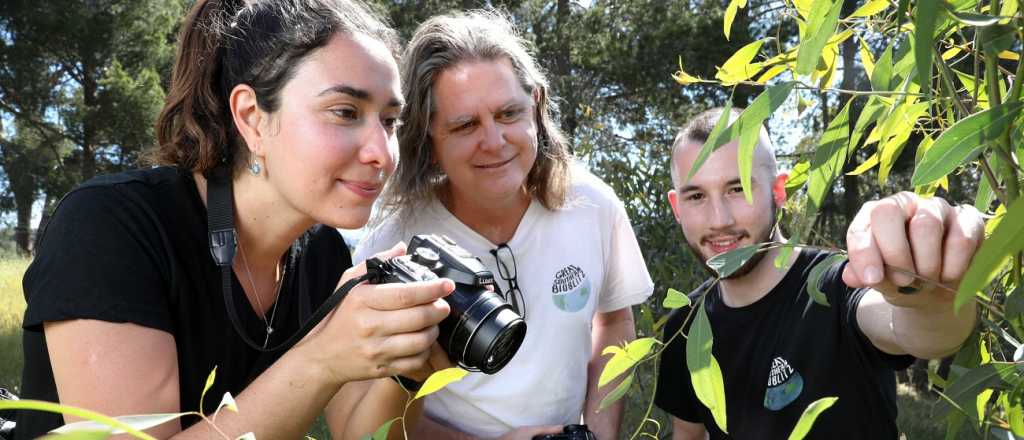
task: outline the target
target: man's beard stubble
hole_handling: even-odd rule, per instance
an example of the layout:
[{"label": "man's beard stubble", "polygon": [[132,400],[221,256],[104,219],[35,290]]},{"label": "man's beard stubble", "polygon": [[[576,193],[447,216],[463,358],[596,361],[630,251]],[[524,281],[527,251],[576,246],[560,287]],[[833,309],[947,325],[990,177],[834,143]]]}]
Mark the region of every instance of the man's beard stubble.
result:
[{"label": "man's beard stubble", "polygon": [[[727,276],[720,279],[735,279],[743,277],[753,271],[762,260],[767,252],[765,251],[758,251],[742,266]],[[755,237],[753,244],[758,244],[772,241],[772,236],[777,226],[776,224],[777,208],[774,199],[771,204],[771,210],[770,219],[771,225],[762,233],[760,237]],[[686,237],[684,231],[684,239],[688,248],[697,260],[701,262],[704,269],[713,277],[718,278],[718,273],[707,264],[707,260],[701,253],[699,246],[695,245]]]}]

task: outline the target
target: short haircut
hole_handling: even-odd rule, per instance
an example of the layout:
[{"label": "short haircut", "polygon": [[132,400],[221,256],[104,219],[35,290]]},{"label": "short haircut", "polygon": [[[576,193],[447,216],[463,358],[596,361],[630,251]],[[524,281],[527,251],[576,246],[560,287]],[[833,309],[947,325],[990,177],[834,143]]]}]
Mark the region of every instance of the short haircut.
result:
[{"label": "short haircut", "polygon": [[[707,141],[725,109],[724,107],[716,107],[704,111],[693,118],[682,128],[674,140],[670,157],[670,170],[673,188],[678,188],[682,183],[676,167],[676,159],[679,151],[686,143],[698,143],[703,144]],[[766,156],[763,165],[773,178],[777,173],[777,166],[773,146],[766,129],[762,125],[757,146],[754,151],[761,150]],[[729,124],[735,123],[744,109],[734,107],[730,111]]]}]

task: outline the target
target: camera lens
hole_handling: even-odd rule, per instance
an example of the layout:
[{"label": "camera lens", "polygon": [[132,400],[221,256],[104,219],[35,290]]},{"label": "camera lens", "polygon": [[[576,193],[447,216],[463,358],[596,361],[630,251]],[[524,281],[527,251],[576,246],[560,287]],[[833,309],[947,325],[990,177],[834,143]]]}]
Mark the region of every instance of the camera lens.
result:
[{"label": "camera lens", "polygon": [[526,328],[525,321],[498,295],[491,291],[477,287],[457,284],[456,291],[444,299],[451,305],[451,313],[440,325],[440,340],[451,360],[468,369],[481,371],[488,374],[493,374],[505,366],[512,358],[525,338]]}]

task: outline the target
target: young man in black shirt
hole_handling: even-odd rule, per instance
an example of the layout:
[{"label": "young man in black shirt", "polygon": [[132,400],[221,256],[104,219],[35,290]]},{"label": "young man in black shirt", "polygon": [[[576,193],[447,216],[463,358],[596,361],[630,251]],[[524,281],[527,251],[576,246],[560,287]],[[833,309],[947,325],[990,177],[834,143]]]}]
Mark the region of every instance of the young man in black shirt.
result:
[{"label": "young man in black shirt", "polygon": [[[712,287],[710,280],[690,294],[695,308],[705,290],[704,305],[714,334],[713,353],[720,366],[724,381],[728,433],[724,432],[695,394],[685,359],[685,338],[677,336],[662,354],[656,404],[674,416],[674,439],[733,438],[786,438],[809,403],[824,397],[839,397],[833,406],[821,414],[807,438],[897,439],[894,370],[905,368],[916,358],[938,358],[955,352],[973,329],[976,317],[973,302],[954,314],[951,292],[918,281],[895,268],[957,286],[985,234],[981,215],[970,206],[953,207],[940,198],[925,199],[908,192],[865,204],[850,226],[847,235],[849,262],[830,266],[818,284],[830,303],[827,307],[811,301],[805,292],[810,270],[830,254],[812,249],[797,249],[782,269],[773,265],[780,249],[759,253],[744,266]],[[785,199],[785,176],[778,175],[770,140],[763,128],[753,156],[752,203],[746,202],[739,178],[737,141],[729,143],[714,152],[690,180],[685,179],[722,110],[702,113],[681,132],[673,145],[672,164],[673,186],[667,196],[690,249],[704,262],[713,255],[751,244],[784,240],[774,223],[777,208]],[[677,310],[665,326],[665,340],[679,331],[689,333],[689,307]]]}]

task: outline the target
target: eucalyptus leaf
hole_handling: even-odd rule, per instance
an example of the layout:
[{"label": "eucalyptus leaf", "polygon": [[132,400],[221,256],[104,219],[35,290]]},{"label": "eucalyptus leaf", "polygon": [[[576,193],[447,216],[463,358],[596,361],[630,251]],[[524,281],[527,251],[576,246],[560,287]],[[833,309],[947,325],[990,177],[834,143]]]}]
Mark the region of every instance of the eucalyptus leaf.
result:
[{"label": "eucalyptus leaf", "polygon": [[463,369],[457,367],[453,367],[437,371],[430,375],[416,394],[413,400],[421,398],[438,391],[451,383],[458,381],[465,377],[469,372]]},{"label": "eucalyptus leaf", "polygon": [[830,306],[826,295],[821,289],[820,285],[822,277],[827,270],[837,263],[845,260],[846,256],[842,254],[833,254],[817,264],[811,270],[808,276],[808,280],[806,286],[806,291],[813,301],[826,307]]},{"label": "eucalyptus leaf", "polygon": [[690,305],[690,300],[688,296],[670,287],[667,291],[665,298],[662,305],[666,309],[676,309]]},{"label": "eucalyptus leaf", "polygon": [[835,32],[838,25],[838,21],[843,2],[842,0],[814,0],[812,5],[805,31],[801,40],[797,58],[796,73],[800,75],[808,75],[812,73],[817,65],[823,49],[829,39]]},{"label": "eucalyptus leaf", "polygon": [[961,281],[954,303],[954,309],[958,311],[967,301],[972,300],[976,293],[988,284],[995,276],[998,270],[1009,256],[1024,249],[1024,203],[1014,203],[1007,211],[1005,215],[990,237],[986,239],[973,258],[970,266]]},{"label": "eucalyptus leaf", "polygon": [[813,402],[805,409],[793,430],[787,440],[802,440],[810,431],[817,417],[823,412],[832,406],[838,399],[838,397],[823,397]]},{"label": "eucalyptus leaf", "polygon": [[716,423],[722,431],[727,433],[727,421],[724,382],[720,366],[712,354],[713,336],[709,320],[702,300],[690,328],[686,344],[686,360],[695,394],[702,404],[710,410]]},{"label": "eucalyptus leaf", "polygon": [[981,27],[990,26],[996,24],[1000,21],[999,17],[989,15],[963,11],[958,11],[951,9],[946,9],[954,19],[959,22],[970,26]]},{"label": "eucalyptus leaf", "polygon": [[866,2],[847,18],[851,18],[866,17],[874,15],[883,11],[889,7],[890,3],[888,0],[871,0]]},{"label": "eucalyptus leaf", "polygon": [[717,273],[719,278],[727,278],[737,270],[747,263],[754,255],[767,245],[767,243],[760,243],[758,244],[748,245],[715,255],[707,260],[706,264]]},{"label": "eucalyptus leaf", "polygon": [[970,116],[961,120],[943,132],[936,140],[915,170],[910,182],[916,186],[930,183],[950,173],[961,165],[977,156],[987,143],[997,139],[1004,133],[1008,125],[1019,116],[1024,108],[1024,102],[1018,101],[997,106]]},{"label": "eucalyptus leaf", "polygon": [[933,46],[933,37],[937,23],[944,12],[942,5],[942,0],[917,0],[914,12],[914,48],[918,79],[922,92],[926,95],[930,95],[931,91],[933,58],[934,51]]},{"label": "eucalyptus leaf", "polygon": [[371,440],[387,440],[389,432],[393,424],[402,418],[396,417],[386,422],[379,427],[372,435],[367,437]]},{"label": "eucalyptus leaf", "polygon": [[153,437],[117,419],[99,413],[94,411],[68,405],[63,405],[51,402],[27,399],[20,400],[0,400],[0,411],[7,410],[31,410],[62,414],[71,415],[89,421],[97,422],[108,428],[104,429],[113,430],[121,430],[137,438],[148,440],[155,440]]},{"label": "eucalyptus leaf", "polygon": [[739,133],[740,139],[738,153],[738,170],[745,197],[748,203],[752,203],[752,190],[751,177],[754,153],[764,121],[784,103],[791,93],[796,84],[795,82],[785,82],[768,87],[747,107],[730,128],[730,132]]},{"label": "eucalyptus leaf", "polygon": [[712,130],[691,167],[685,180],[687,182],[693,177],[710,155],[713,152],[731,140],[731,136],[725,134],[731,118],[732,108],[731,99],[725,105],[718,120]]},{"label": "eucalyptus leaf", "polygon": [[731,0],[727,6],[723,19],[724,35],[728,41],[730,37],[730,30],[736,14],[740,8],[746,7],[747,0]]},{"label": "eucalyptus leaf", "polygon": [[39,440],[104,440],[108,438],[112,435],[109,431],[75,431],[59,434],[52,434],[41,437],[39,437]]},{"label": "eucalyptus leaf", "polygon": [[[136,415],[130,415],[114,417],[114,419],[139,431],[145,430],[182,417],[189,413],[167,413]],[[89,420],[66,424],[50,432],[56,433],[64,433],[78,431],[101,431],[105,430],[113,435],[126,433],[124,429],[111,428],[110,424]]]},{"label": "eucalyptus leaf", "polygon": [[602,411],[622,398],[630,388],[634,380],[634,374],[630,374],[610,392],[602,399],[599,405],[598,412]]},{"label": "eucalyptus leaf", "polygon": [[1010,24],[999,24],[980,28],[978,41],[983,50],[988,54],[996,55],[1001,52],[1009,49],[1013,46],[1018,29]]},{"label": "eucalyptus leaf", "polygon": [[871,80],[872,90],[879,91],[886,91],[890,90],[890,85],[892,81],[893,67],[893,47],[891,43],[883,52],[874,65],[874,69],[871,75]]},{"label": "eucalyptus leaf", "polygon": [[976,409],[977,401],[977,396],[987,389],[1005,389],[1008,382],[1021,374],[1018,365],[1013,363],[997,363],[993,362],[984,364],[972,369],[951,383],[944,393],[950,400],[962,409],[967,411],[969,416],[976,421],[978,415],[971,410]]},{"label": "eucalyptus leaf", "polygon": [[759,72],[763,66],[761,63],[752,63],[752,61],[757,55],[763,45],[767,40],[761,39],[750,43],[737,50],[719,69],[715,77],[721,81],[724,85],[730,85],[747,80]]},{"label": "eucalyptus leaf", "polygon": [[814,218],[826,195],[830,192],[834,179],[841,173],[849,153],[849,111],[854,99],[850,99],[842,109],[831,121],[820,139],[814,156],[811,162],[807,193],[808,195],[807,218]]}]

